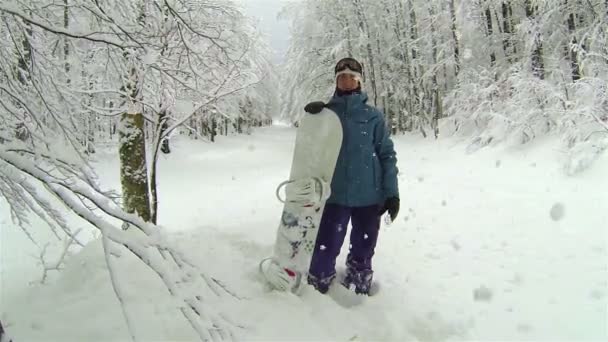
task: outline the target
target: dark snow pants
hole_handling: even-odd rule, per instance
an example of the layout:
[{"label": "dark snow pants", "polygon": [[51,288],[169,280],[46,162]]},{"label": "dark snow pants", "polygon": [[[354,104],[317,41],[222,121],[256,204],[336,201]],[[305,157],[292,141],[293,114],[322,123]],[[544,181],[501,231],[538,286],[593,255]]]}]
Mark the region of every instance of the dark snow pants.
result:
[{"label": "dark snow pants", "polygon": [[379,205],[363,207],[346,207],[334,204],[327,204],[323,213],[309,270],[308,283],[314,286],[319,292],[326,293],[336,274],[335,265],[345,238],[349,221],[351,221],[352,226],[349,251],[346,264],[346,274],[342,284],[350,289],[354,284],[355,292],[368,294],[372,279],[372,261],[380,227]]}]

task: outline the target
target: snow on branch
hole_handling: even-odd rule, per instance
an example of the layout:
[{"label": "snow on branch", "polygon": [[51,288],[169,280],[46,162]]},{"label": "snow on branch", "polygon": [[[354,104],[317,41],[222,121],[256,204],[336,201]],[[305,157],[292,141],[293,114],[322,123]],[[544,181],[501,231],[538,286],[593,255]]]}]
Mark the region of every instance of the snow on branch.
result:
[{"label": "snow on branch", "polygon": [[590,116],[601,126],[608,132],[608,113],[606,113],[603,119],[594,113],[589,113]]},{"label": "snow on branch", "polygon": [[[49,262],[47,258],[47,251],[49,244],[45,244],[38,255],[39,261],[43,268],[40,283],[45,283],[48,275],[49,271],[60,271],[63,267],[64,260],[68,253],[70,247],[75,244],[73,237],[69,237],[63,241],[63,246],[60,255],[53,262]],[[80,230],[74,234],[77,235],[80,231]]]},{"label": "snow on branch", "polygon": [[[180,311],[203,341],[213,341],[234,340],[235,323],[213,309],[219,305],[219,300],[234,298],[231,294],[221,289],[217,284],[213,285],[195,266],[174,250],[162,234],[161,228],[145,222],[136,215],[126,213],[114,202],[84,182],[82,178],[70,177],[56,178],[51,170],[47,170],[18,154],[0,147],[0,172],[6,176],[6,168],[16,170],[28,176],[28,181],[36,180],[44,185],[46,189],[61,200],[74,213],[100,230],[104,239],[106,258],[121,254],[114,249],[122,246],[132,253],[152,270],[160,279],[170,294],[181,302]],[[138,228],[139,233],[124,231],[112,224],[101,216],[97,215],[84,205],[84,201],[90,202],[110,217],[116,218]],[[113,285],[120,301],[121,296],[116,277],[112,276]],[[111,262],[107,266],[115,273],[115,268]],[[17,175],[13,173],[8,175],[14,179]],[[110,242],[116,246],[111,248]]]},{"label": "snow on branch", "polygon": [[123,49],[138,47],[135,45],[122,44],[122,42],[100,37],[107,34],[100,32],[96,32],[76,33],[62,28],[49,25],[40,22],[15,9],[12,9],[5,5],[0,4],[0,12],[4,12],[20,18],[24,21],[28,23],[55,34],[64,35],[71,38],[87,40],[89,41],[106,44]]},{"label": "snow on branch", "polygon": [[[62,262],[48,262],[43,241],[37,241],[28,220],[32,212],[47,224],[58,241],[65,239],[81,244],[63,216],[66,208],[101,231],[115,293],[121,303],[120,277],[116,276],[116,260],[121,252],[134,255],[157,275],[172,296],[180,301],[181,313],[204,340],[214,340],[233,337],[234,323],[217,312],[216,298],[239,299],[226,286],[199,270],[165,240],[162,229],[124,211],[116,193],[101,190],[94,171],[95,147],[113,144],[124,133],[117,125],[125,113],[140,113],[147,121],[145,126],[156,125],[145,149],[154,151],[154,164],[162,142],[171,132],[191,119],[215,120],[217,116],[224,115],[226,129],[233,118],[246,118],[252,105],[242,100],[253,94],[268,98],[270,82],[260,84],[270,69],[254,36],[254,30],[246,25],[244,17],[231,1],[218,0],[197,2],[160,0],[135,2],[115,0],[101,1],[75,0],[65,7],[45,0],[36,2],[12,1],[0,3],[0,32],[6,39],[0,41],[0,194],[8,203],[14,220],[42,251],[43,272],[59,269]],[[114,223],[116,219],[137,228],[125,233]],[[138,338],[130,328],[133,340]]]}]

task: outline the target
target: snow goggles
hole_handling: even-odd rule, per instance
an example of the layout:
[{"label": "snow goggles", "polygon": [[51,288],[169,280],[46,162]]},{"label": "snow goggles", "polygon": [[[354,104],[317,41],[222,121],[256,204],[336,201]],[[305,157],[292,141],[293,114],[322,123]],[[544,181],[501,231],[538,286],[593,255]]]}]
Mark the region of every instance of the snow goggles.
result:
[{"label": "snow goggles", "polygon": [[352,58],[344,58],[339,61],[338,62],[335,67],[335,74],[336,74],[347,69],[362,74],[362,67],[360,63],[354,59]]}]

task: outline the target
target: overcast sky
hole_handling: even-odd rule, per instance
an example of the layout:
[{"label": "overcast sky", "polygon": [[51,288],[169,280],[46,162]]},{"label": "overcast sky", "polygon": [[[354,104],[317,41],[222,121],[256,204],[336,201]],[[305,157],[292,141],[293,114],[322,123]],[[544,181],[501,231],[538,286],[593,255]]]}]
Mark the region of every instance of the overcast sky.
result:
[{"label": "overcast sky", "polygon": [[260,30],[267,36],[269,44],[274,51],[274,61],[278,63],[283,62],[285,53],[288,47],[289,41],[289,33],[288,22],[284,20],[278,20],[277,16],[286,0],[240,0],[244,5],[247,14],[258,21]]}]

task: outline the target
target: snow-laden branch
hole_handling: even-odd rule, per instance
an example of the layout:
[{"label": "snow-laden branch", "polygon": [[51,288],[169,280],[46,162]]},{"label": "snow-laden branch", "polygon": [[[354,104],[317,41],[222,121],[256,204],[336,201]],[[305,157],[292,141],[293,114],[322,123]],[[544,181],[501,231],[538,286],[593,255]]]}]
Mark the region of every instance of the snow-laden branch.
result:
[{"label": "snow-laden branch", "polygon": [[[171,295],[179,301],[181,313],[204,341],[233,337],[234,322],[217,312],[217,298],[239,299],[219,281],[203,273],[167,242],[160,228],[124,211],[115,193],[101,191],[91,164],[96,144],[104,144],[120,135],[116,130],[117,117],[125,113],[141,113],[148,122],[158,124],[161,117],[172,126],[158,125],[151,143],[156,159],[161,141],[177,127],[196,115],[200,115],[206,105],[217,107],[214,112],[229,118],[251,115],[239,109],[245,93],[241,91],[259,84],[256,56],[260,45],[253,43],[253,30],[245,26],[243,17],[230,1],[219,0],[198,2],[157,0],[152,2],[73,0],[67,5],[52,5],[50,1],[30,2],[17,1],[0,3],[0,15],[4,20],[0,29],[6,38],[0,48],[0,195],[6,198],[13,218],[38,247],[45,243],[37,240],[28,220],[32,212],[44,221],[58,240],[66,237],[79,243],[63,216],[65,208],[57,208],[59,202],[81,218],[99,229],[105,244],[106,258],[117,297],[128,316],[128,304],[121,299],[120,280],[115,265],[119,252],[132,253],[158,276]],[[192,102],[198,111],[185,113],[174,105]],[[127,233],[116,226],[115,219],[135,227]],[[268,88],[259,88],[255,96],[268,97]],[[131,338],[136,339],[136,331],[130,328]],[[44,262],[46,271],[54,266]],[[128,327],[133,321],[126,316]]]},{"label": "snow-laden branch", "polygon": [[[168,136],[172,131],[186,122],[195,115],[199,113],[202,108],[204,108],[210,104],[217,101],[223,97],[236,93],[250,87],[259,82],[254,82],[246,85],[226,92],[222,94],[220,94],[226,84],[230,82],[235,76],[234,74],[238,71],[239,63],[235,62],[227,74],[222,81],[211,94],[210,99],[200,104],[189,114],[178,120],[165,131],[164,135],[160,136],[159,140],[164,138]],[[243,59],[247,52],[247,48],[239,58],[238,61],[239,62]]]},{"label": "snow-laden branch", "polygon": [[602,120],[599,116],[593,113],[589,113],[590,116],[601,126],[607,131],[608,131],[608,113],[606,113],[606,117],[607,119]]},{"label": "snow-laden branch", "polygon": [[[145,222],[136,215],[126,213],[112,201],[78,178],[72,177],[65,179],[55,178],[52,173],[43,171],[40,166],[18,154],[9,152],[4,148],[0,148],[0,160],[4,165],[25,174],[43,184],[52,194],[56,196],[74,213],[100,230],[104,238],[126,248],[149,267],[161,280],[171,295],[184,304],[178,308],[203,341],[213,341],[233,340],[235,336],[233,331],[235,326],[221,314],[214,311],[219,299],[233,298],[230,294],[209,283],[196,268],[172,248],[162,233],[161,228]],[[89,201],[108,215],[129,223],[139,229],[139,233],[133,230],[124,231],[110,223],[102,217],[94,214],[79,199]],[[8,172],[8,177],[17,180],[18,174]],[[105,252],[117,254],[108,247]],[[115,278],[113,286],[118,286]],[[107,267],[113,267],[111,262]]]},{"label": "snow-laden branch", "polygon": [[123,292],[118,282],[118,278],[115,273],[113,264],[112,259],[112,255],[120,255],[120,251],[113,249],[113,246],[107,236],[108,234],[103,234],[103,228],[99,228],[102,230],[102,236],[101,236],[105,259],[113,289],[117,299],[119,300],[123,315],[132,341],[137,341],[137,337],[134,330],[132,321],[133,321],[127,310]]},{"label": "snow-laden branch", "polygon": [[[40,264],[41,264],[43,269],[43,273],[40,282],[45,283],[47,276],[49,271],[60,271],[63,267],[64,260],[68,254],[69,249],[74,243],[74,238],[70,236],[63,241],[63,246],[60,255],[53,262],[49,262],[46,255],[49,244],[47,243],[41,250],[38,256]],[[80,230],[74,234],[77,235],[80,231]]]},{"label": "snow-laden branch", "polygon": [[253,81],[253,83],[231,90],[213,97],[206,101],[196,107],[196,109],[189,114],[175,121],[175,123],[169,127],[161,137],[161,139],[167,137],[174,130],[182,125],[196,115],[199,114],[202,109],[206,107],[224,97],[237,93],[254,85],[258,83]]}]

